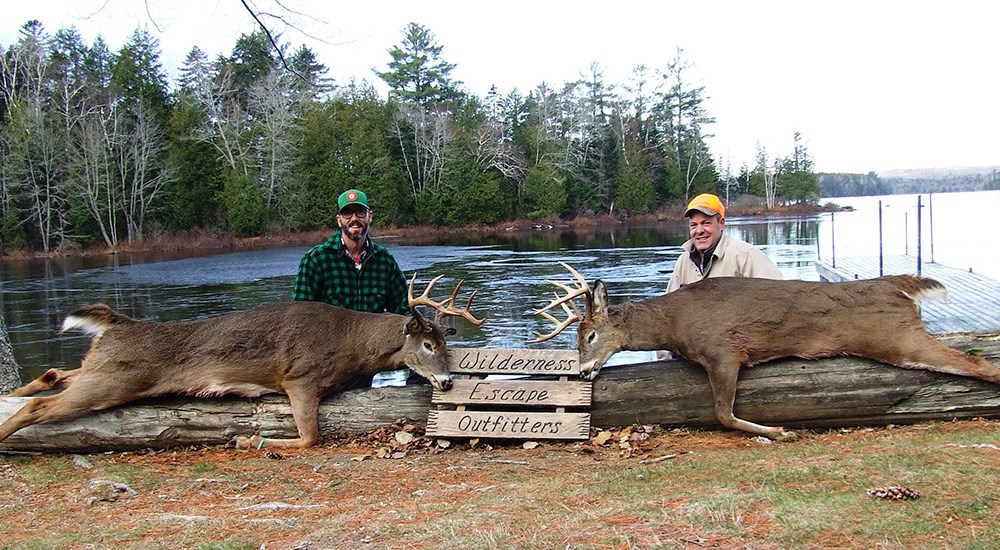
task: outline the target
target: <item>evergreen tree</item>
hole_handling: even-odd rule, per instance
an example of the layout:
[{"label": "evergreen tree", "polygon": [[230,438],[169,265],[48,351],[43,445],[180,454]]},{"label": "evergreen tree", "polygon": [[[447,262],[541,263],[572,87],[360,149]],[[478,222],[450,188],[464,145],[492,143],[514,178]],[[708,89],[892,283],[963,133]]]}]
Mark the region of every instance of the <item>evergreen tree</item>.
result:
[{"label": "evergreen tree", "polygon": [[792,156],[785,159],[780,172],[780,197],[787,202],[799,202],[816,203],[820,197],[819,177],[813,170],[813,164],[800,133],[796,132],[793,137],[794,147]]},{"label": "evergreen tree", "polygon": [[424,26],[411,22],[404,31],[403,44],[394,46],[387,51],[392,59],[388,65],[388,71],[376,73],[390,87],[390,95],[403,103],[414,102],[426,108],[462,99],[463,95],[459,90],[461,82],[452,80],[449,73],[457,66],[442,59],[443,46],[436,44],[434,34]]},{"label": "evergreen tree", "polygon": [[630,141],[622,152],[617,176],[616,203],[618,209],[627,213],[640,213],[647,212],[653,204],[655,193],[647,165],[648,161],[639,143]]},{"label": "evergreen tree", "polygon": [[236,91],[238,99],[244,106],[248,100],[248,94],[252,84],[259,82],[269,74],[280,67],[280,63],[270,40],[263,31],[257,31],[248,35],[244,34],[238,38],[229,58],[221,60],[223,65],[228,68],[231,74],[231,88]]},{"label": "evergreen tree", "polygon": [[293,196],[294,204],[290,218],[293,227],[308,228],[336,226],[337,198],[341,192],[353,187],[364,189],[370,195],[371,205],[380,224],[399,224],[412,219],[413,205],[400,164],[393,159],[387,128],[392,117],[391,107],[378,98],[372,87],[347,87],[341,95],[309,109],[303,117],[301,145],[298,151],[297,180]]},{"label": "evergreen tree", "polygon": [[163,189],[163,209],[157,214],[157,220],[170,231],[186,231],[197,228],[205,228],[219,225],[218,215],[220,211],[224,177],[224,166],[220,163],[216,149],[210,143],[195,138],[199,128],[205,125],[205,114],[198,103],[192,100],[188,92],[181,90],[172,111],[169,126],[169,142],[168,165],[173,178]]},{"label": "evergreen tree", "polygon": [[117,101],[124,101],[130,105],[137,105],[141,100],[151,110],[150,114],[158,125],[163,126],[168,118],[169,106],[167,80],[160,60],[159,41],[144,29],[136,29],[116,56],[111,78],[110,87]]},{"label": "evergreen tree", "polygon": [[320,99],[334,89],[333,79],[327,76],[329,69],[317,60],[315,53],[304,45],[297,48],[288,61],[290,67],[296,74],[285,77],[290,79],[290,88],[296,96],[296,103],[300,104]]},{"label": "evergreen tree", "polygon": [[711,135],[705,133],[705,126],[715,122],[704,107],[704,87],[692,86],[687,79],[687,72],[691,67],[684,55],[682,49],[678,49],[676,54],[662,74],[662,87],[658,93],[658,103],[655,108],[661,141],[660,145],[665,161],[673,165],[667,169],[668,180],[665,191],[669,198],[686,200],[702,191],[714,191],[715,183],[714,162],[705,141]]},{"label": "evergreen tree", "polygon": [[433,190],[440,185],[452,159],[449,155],[460,150],[451,144],[455,131],[452,116],[463,96],[458,90],[459,82],[451,81],[450,72],[456,66],[441,59],[443,47],[435,43],[433,32],[415,23],[410,23],[406,28],[402,46],[395,46],[388,51],[392,59],[389,63],[389,70],[378,74],[390,87],[389,95],[398,112],[391,122],[391,129],[398,161],[402,164],[410,184],[413,203],[419,202],[423,193]]}]

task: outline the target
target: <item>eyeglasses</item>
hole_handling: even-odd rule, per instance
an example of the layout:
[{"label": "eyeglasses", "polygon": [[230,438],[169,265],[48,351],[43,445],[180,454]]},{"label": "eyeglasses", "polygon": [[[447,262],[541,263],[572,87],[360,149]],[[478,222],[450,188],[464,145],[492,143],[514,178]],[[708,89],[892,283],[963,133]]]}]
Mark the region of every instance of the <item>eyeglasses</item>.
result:
[{"label": "eyeglasses", "polygon": [[354,217],[361,218],[365,218],[368,211],[365,209],[358,209],[354,210],[349,210],[351,211],[342,210],[338,215],[345,219],[350,219]]}]

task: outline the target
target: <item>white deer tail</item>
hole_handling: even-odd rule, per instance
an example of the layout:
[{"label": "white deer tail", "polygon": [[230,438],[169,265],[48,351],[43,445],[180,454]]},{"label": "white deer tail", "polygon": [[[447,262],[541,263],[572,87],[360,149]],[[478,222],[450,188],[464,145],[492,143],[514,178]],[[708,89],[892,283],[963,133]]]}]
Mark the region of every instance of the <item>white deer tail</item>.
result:
[{"label": "white deer tail", "polygon": [[63,322],[61,331],[65,332],[72,329],[76,329],[96,337],[101,336],[105,330],[130,318],[118,313],[105,304],[91,304],[72,311]]}]

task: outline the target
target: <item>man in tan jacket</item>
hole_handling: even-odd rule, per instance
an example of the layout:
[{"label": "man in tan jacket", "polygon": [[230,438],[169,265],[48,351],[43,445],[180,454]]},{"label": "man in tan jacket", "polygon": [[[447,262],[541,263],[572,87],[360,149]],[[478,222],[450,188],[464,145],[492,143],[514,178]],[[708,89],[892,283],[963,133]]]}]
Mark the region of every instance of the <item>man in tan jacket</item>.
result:
[{"label": "man in tan jacket", "polygon": [[[688,284],[710,277],[749,277],[781,279],[781,272],[769,258],[751,245],[737,239],[730,238],[723,233],[725,222],[725,208],[719,198],[712,194],[700,194],[689,202],[685,215],[689,222],[690,239],[682,245],[683,252],[677,261],[667,289],[668,294]],[[668,360],[673,358],[671,351],[661,350],[654,353],[656,360]]]},{"label": "man in tan jacket", "polygon": [[727,236],[723,233],[725,224],[725,207],[716,195],[706,193],[696,196],[688,205],[685,216],[689,221],[690,240],[682,244],[684,251],[677,261],[667,289],[668,294],[686,285],[708,277],[748,277],[782,279],[781,272],[768,257],[748,243]]}]

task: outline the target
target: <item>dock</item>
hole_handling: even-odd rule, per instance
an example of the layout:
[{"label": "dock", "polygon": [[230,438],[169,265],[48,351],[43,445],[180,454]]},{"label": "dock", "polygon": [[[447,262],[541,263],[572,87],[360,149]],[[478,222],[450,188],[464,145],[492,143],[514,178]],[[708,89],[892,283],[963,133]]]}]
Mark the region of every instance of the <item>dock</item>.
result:
[{"label": "dock", "polygon": [[[928,331],[935,334],[965,332],[979,332],[1000,330],[1000,281],[964,270],[924,261],[921,266],[921,276],[937,280],[944,285],[948,293],[948,300],[927,300],[921,303],[921,315]],[[879,256],[860,257],[836,258],[836,267],[829,261],[816,260],[816,270],[822,280],[836,282],[879,277]],[[883,275],[906,274],[917,274],[917,262],[914,256],[899,255],[882,257]]]}]

